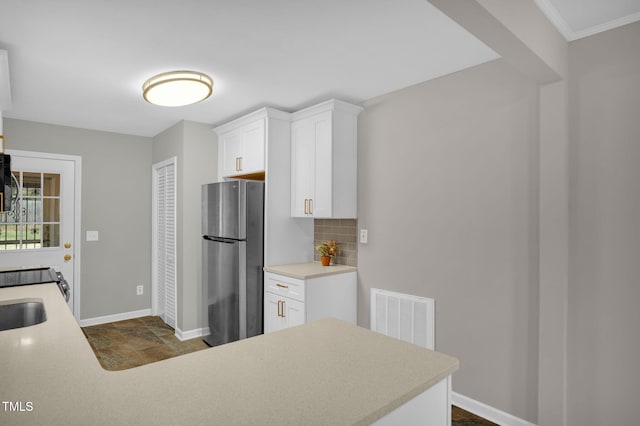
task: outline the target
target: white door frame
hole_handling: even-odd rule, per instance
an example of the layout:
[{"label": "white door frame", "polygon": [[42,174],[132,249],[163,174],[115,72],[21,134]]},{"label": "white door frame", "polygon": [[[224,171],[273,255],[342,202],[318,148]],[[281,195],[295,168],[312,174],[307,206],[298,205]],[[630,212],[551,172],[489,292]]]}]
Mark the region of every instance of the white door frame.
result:
[{"label": "white door frame", "polygon": [[[158,170],[169,165],[173,165],[175,173],[174,184],[175,207],[174,216],[176,218],[173,231],[176,238],[176,244],[174,258],[176,282],[177,287],[178,275],[177,248],[177,223],[178,169],[177,157],[174,156],[166,160],[156,163],[152,165],[152,282],[151,289],[152,315],[159,315],[160,308],[158,305],[157,295],[158,291],[157,260],[158,252],[157,248],[158,244],[157,237],[158,218],[157,201],[157,178]],[[175,288],[175,310],[174,314],[175,322],[175,329],[177,332],[178,326],[178,312],[177,288]]]},{"label": "white door frame", "polygon": [[74,239],[73,243],[75,248],[74,252],[75,260],[74,258],[73,297],[73,314],[78,322],[80,319],[80,305],[81,281],[80,277],[81,265],[81,173],[82,156],[72,155],[48,153],[17,150],[6,150],[5,154],[33,158],[72,161],[74,165]]}]

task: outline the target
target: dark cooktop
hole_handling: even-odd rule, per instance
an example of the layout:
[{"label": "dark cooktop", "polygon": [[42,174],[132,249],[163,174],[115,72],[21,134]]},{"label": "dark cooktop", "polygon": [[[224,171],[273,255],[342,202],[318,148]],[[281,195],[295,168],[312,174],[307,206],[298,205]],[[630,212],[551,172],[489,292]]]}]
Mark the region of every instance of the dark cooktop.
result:
[{"label": "dark cooktop", "polygon": [[36,269],[13,270],[7,271],[0,271],[0,287],[7,287],[57,282],[60,280],[52,268],[38,268]]}]

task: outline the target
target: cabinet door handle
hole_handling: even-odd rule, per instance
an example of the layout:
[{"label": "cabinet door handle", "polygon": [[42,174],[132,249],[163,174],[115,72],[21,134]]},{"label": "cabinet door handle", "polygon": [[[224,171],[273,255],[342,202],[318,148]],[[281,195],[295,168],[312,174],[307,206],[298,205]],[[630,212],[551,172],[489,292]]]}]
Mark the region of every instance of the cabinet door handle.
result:
[{"label": "cabinet door handle", "polygon": [[309,199],[309,214],[313,214],[313,200],[311,199]]},{"label": "cabinet door handle", "polygon": [[238,158],[240,157],[235,157],[235,171],[239,171],[238,162]]},{"label": "cabinet door handle", "polygon": [[290,288],[286,285],[280,284],[281,283],[276,283],[276,286],[282,288]]},{"label": "cabinet door handle", "polygon": [[241,156],[242,157],[238,157],[239,170],[237,171],[242,171],[243,169],[242,163],[243,157]]},{"label": "cabinet door handle", "polygon": [[304,202],[304,214],[308,214],[308,199],[305,199]]},{"label": "cabinet door handle", "polygon": [[278,300],[278,317],[285,317],[284,310],[284,306],[285,302],[280,300]]}]

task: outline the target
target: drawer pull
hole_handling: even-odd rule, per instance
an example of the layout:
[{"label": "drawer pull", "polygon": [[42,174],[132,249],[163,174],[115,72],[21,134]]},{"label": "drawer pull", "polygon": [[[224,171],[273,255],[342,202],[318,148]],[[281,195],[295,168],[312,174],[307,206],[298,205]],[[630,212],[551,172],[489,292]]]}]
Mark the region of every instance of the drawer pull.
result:
[{"label": "drawer pull", "polygon": [[280,284],[281,283],[276,283],[276,286],[282,288],[290,288],[286,285]]}]

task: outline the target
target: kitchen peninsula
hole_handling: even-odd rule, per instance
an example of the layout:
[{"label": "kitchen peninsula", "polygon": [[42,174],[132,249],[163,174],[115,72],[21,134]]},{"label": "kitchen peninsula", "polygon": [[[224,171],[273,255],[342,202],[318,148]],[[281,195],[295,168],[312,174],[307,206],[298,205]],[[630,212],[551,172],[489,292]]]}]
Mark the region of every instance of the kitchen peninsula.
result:
[{"label": "kitchen peninsula", "polygon": [[[440,425],[448,422],[450,376],[458,367],[458,360],[334,319],[326,319],[127,370],[111,372],[102,369],[54,283],[0,289],[0,305],[16,299],[41,299],[45,306],[47,321],[34,326],[0,332],[0,400],[14,403],[0,408],[0,423],[14,425],[50,424],[54,425],[177,424],[372,424],[392,424],[400,415],[421,421],[434,415]],[[429,412],[411,411],[427,407]],[[13,410],[17,405],[25,410]]]}]

